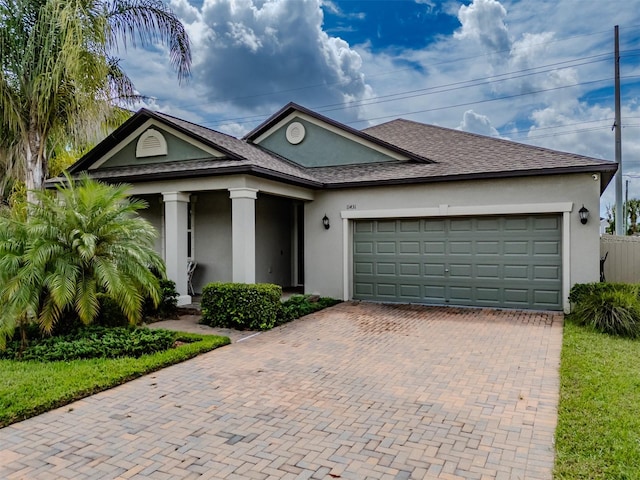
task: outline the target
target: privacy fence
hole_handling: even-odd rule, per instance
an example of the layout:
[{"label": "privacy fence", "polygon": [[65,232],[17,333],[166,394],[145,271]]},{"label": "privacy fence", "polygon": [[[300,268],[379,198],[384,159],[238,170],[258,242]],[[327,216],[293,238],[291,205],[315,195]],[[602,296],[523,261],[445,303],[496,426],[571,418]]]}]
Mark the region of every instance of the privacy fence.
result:
[{"label": "privacy fence", "polygon": [[603,267],[605,280],[609,282],[640,283],[640,237],[628,236],[602,235],[600,243],[601,263],[606,256]]}]

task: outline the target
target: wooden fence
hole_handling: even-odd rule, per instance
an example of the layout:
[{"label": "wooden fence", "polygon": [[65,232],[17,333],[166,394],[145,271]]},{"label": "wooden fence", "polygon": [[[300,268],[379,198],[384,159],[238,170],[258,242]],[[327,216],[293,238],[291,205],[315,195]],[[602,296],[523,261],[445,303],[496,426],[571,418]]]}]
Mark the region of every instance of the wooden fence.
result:
[{"label": "wooden fence", "polygon": [[606,281],[611,282],[636,283],[640,283],[640,237],[607,235],[601,235],[600,246],[601,258],[607,255],[606,261],[604,263],[604,272]]}]

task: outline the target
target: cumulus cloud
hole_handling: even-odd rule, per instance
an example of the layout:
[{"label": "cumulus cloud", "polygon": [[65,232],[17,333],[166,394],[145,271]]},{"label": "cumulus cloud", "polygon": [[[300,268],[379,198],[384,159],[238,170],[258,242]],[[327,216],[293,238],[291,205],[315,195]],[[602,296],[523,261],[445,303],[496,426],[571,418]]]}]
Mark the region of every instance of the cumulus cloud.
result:
[{"label": "cumulus cloud", "polygon": [[499,132],[491,124],[491,122],[487,116],[475,113],[473,110],[468,110],[463,114],[463,119],[457,128],[459,130],[472,133],[489,136],[500,137]]},{"label": "cumulus cloud", "polygon": [[195,19],[189,16],[192,25],[199,24],[199,34],[194,46],[199,52],[193,69],[195,80],[201,87],[208,101],[235,107],[250,111],[274,109],[294,100],[309,107],[360,100],[370,95],[371,90],[361,70],[362,58],[345,40],[328,35],[322,28],[323,16],[321,0],[206,0]]},{"label": "cumulus cloud", "polygon": [[456,38],[478,40],[483,47],[489,52],[503,51],[511,49],[511,41],[507,27],[504,21],[507,15],[507,12],[503,5],[497,0],[475,0],[468,6],[462,5],[458,12],[458,18],[462,26],[460,30],[455,33]]}]

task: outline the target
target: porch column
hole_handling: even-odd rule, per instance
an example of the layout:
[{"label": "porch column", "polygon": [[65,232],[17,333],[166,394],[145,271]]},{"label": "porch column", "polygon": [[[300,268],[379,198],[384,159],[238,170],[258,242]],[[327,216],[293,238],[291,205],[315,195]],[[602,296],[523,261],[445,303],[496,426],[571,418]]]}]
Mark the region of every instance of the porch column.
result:
[{"label": "porch column", "polygon": [[187,251],[187,225],[188,206],[190,195],[182,192],[168,192],[162,194],[165,207],[165,260],[168,278],[175,282],[177,291],[179,295],[178,300],[178,305],[185,305],[191,303],[191,297],[189,294],[187,284],[187,266],[188,262]]},{"label": "porch column", "polygon": [[238,283],[255,283],[255,272],[256,268],[255,249],[255,205],[258,190],[250,188],[229,188],[232,205],[232,281]]}]

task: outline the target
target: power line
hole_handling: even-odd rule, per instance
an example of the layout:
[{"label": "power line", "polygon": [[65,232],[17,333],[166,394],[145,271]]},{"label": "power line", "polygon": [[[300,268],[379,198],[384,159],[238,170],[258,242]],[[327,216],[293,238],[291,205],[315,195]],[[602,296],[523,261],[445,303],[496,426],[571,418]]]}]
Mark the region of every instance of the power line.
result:
[{"label": "power line", "polygon": [[[373,97],[349,104],[337,103],[312,107],[319,112],[325,112],[348,109],[400,100],[421,96],[447,92],[464,88],[468,88],[530,76],[553,71],[555,66],[564,65],[568,68],[600,62],[609,59],[604,57],[609,54],[598,54],[566,61],[560,62],[489,76],[414,90],[401,92]],[[268,118],[264,115],[254,115],[242,117],[230,118],[207,122],[202,122],[203,125],[217,126],[235,123],[248,123]],[[533,72],[521,75],[513,75],[523,72]],[[592,60],[579,63],[574,63],[582,60],[588,60]],[[531,71],[541,69],[546,69],[536,72]]]}]

